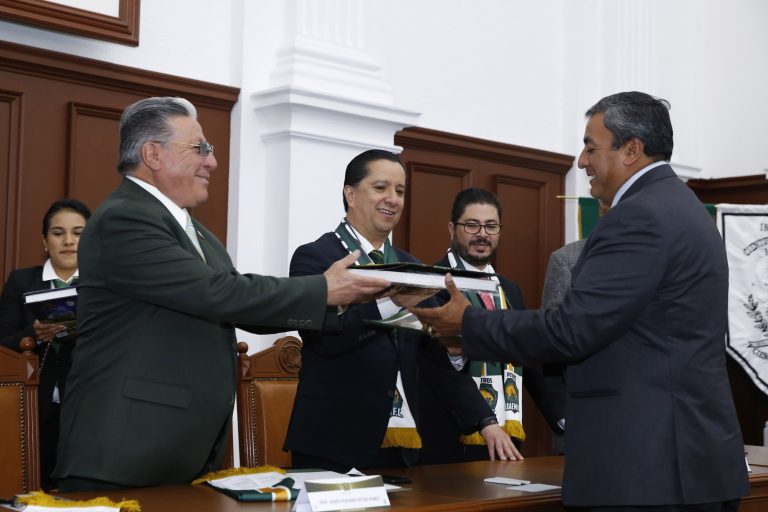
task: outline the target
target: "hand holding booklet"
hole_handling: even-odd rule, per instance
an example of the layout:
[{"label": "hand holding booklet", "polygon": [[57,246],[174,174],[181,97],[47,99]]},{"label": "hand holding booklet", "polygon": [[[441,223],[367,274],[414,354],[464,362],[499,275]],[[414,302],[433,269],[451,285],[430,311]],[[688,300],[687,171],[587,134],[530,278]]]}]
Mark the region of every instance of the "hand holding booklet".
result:
[{"label": "hand holding booklet", "polygon": [[55,336],[56,340],[61,341],[74,336],[76,328],[77,289],[74,285],[69,287],[29,292],[24,294],[25,305],[33,312],[36,319],[43,323],[52,323],[65,325],[66,329]]}]

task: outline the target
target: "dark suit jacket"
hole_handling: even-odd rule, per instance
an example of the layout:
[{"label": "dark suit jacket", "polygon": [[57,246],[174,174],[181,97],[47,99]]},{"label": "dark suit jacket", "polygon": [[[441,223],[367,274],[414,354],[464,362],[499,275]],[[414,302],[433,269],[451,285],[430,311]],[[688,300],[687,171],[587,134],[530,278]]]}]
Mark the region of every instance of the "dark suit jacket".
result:
[{"label": "dark suit jacket", "polygon": [[235,326],[259,325],[284,329],[300,324],[321,329],[326,309],[327,286],[322,276],[293,279],[238,274],[221,242],[200,224],[195,223],[207,264],[202,261],[180,224],[158,200],[127,178],[98,209],[85,228],[79,244],[80,281],[78,311],[79,336],[62,411],[62,426],[57,475],[96,479],[132,486],[186,483],[220,464],[233,408],[235,388]]},{"label": "dark suit jacket", "polygon": [[[437,463],[447,463],[474,460],[485,460],[489,458],[487,446],[465,446],[459,440],[461,434],[473,431],[472,426],[458,424],[454,414],[446,408],[445,404],[438,401],[429,387],[422,386],[422,407],[424,448],[422,452],[422,460],[424,464]],[[541,366],[524,368],[523,383],[552,428],[557,429],[556,422],[565,417],[564,391],[560,380],[551,379],[543,373]],[[509,303],[509,307],[515,310],[524,310],[524,305],[522,294],[518,286],[502,276],[498,276]],[[448,294],[442,292],[436,297],[440,305],[448,301]],[[451,267],[447,256],[434,264],[439,266]],[[468,374],[469,363],[461,372]],[[525,425],[525,411],[522,421]]]},{"label": "dark suit jacket", "polygon": [[[412,413],[420,427],[418,371],[425,373],[432,384],[441,390],[445,400],[465,403],[458,409],[465,422],[474,423],[490,414],[490,408],[479,395],[472,380],[454,371],[439,344],[415,332],[399,332],[397,347],[387,331],[364,325],[363,319],[381,319],[376,302],[350,306],[343,316],[343,330],[338,333],[299,331],[304,342],[298,391],[285,444],[286,449],[359,469],[370,467],[378,453],[387,428],[392,405],[397,369],[401,371],[404,390]],[[334,233],[326,233],[314,242],[299,247],[293,255],[289,272],[292,276],[315,275],[323,272],[336,260],[348,254]],[[418,260],[397,249],[398,260],[414,262]],[[431,299],[428,305],[436,305]]]},{"label": "dark suit jacket", "polygon": [[28,336],[35,338],[36,336],[33,326],[35,318],[30,309],[24,305],[24,292],[37,291],[50,288],[50,284],[42,281],[42,266],[38,266],[15,270],[10,273],[0,296],[0,345],[20,352],[19,344],[22,338]]},{"label": "dark suit jacket", "polygon": [[[39,344],[34,352],[38,355],[41,368],[38,394],[40,453],[42,488],[47,489],[53,485],[50,478],[56,462],[56,454],[59,429],[59,404],[52,401],[54,388],[58,385],[60,398],[64,395],[66,377],[71,365],[71,355],[75,340],[70,340],[58,344],[58,350],[46,344]],[[42,280],[43,266],[38,266],[15,270],[10,273],[0,296],[0,345],[16,351],[20,350],[19,344],[22,338],[27,336],[36,337],[33,325],[35,318],[30,309],[24,305],[24,293],[34,291],[49,289],[50,283]]]},{"label": "dark suit jacket", "polygon": [[573,273],[573,284],[559,308],[524,312],[489,312],[469,307],[464,316],[465,351],[472,358],[502,357],[523,363],[567,361],[567,452],[564,479],[563,502],[570,506],[690,504],[734,499],[749,493],[742,441],[725,366],[724,336],[727,324],[728,267],[722,240],[702,204],[667,165],[655,168],[639,179],[603,218],[589,238]]}]

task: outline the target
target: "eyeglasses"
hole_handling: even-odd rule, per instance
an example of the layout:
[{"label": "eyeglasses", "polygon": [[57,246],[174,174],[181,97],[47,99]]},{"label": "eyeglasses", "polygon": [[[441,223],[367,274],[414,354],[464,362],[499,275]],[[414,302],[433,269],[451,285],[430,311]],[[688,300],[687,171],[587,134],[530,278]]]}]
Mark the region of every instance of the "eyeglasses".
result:
[{"label": "eyeglasses", "polygon": [[464,231],[468,234],[476,234],[480,233],[481,229],[485,229],[486,234],[490,235],[494,235],[499,234],[502,226],[501,224],[480,224],[476,222],[472,222],[462,223],[457,222],[454,224],[463,226]]},{"label": "eyeglasses", "polygon": [[196,148],[201,156],[205,157],[209,155],[214,153],[214,146],[207,142],[203,142],[196,144],[189,144],[174,142],[174,143],[185,147],[192,148]]}]

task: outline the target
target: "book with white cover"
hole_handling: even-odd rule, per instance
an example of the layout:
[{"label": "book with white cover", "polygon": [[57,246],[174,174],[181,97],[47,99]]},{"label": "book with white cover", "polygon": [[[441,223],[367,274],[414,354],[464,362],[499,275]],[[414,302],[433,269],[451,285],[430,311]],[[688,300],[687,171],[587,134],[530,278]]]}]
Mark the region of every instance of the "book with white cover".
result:
[{"label": "book with white cover", "polygon": [[487,292],[498,295],[498,282],[489,278],[492,274],[481,272],[456,269],[413,263],[392,263],[390,264],[380,264],[353,266],[349,268],[350,272],[363,275],[385,279],[396,285],[410,286],[440,290],[446,288],[445,281],[445,274],[450,273],[457,288],[464,291]]}]

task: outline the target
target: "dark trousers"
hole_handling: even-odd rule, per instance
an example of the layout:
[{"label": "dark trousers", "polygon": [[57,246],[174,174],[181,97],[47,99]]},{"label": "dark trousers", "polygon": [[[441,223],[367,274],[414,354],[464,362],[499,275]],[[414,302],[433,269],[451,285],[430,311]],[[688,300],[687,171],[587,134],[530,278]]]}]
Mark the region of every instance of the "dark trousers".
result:
[{"label": "dark trousers", "polygon": [[566,512],[737,512],[740,500],[730,500],[732,501],[686,505],[672,505],[650,506],[629,506],[587,507],[566,507]]}]

